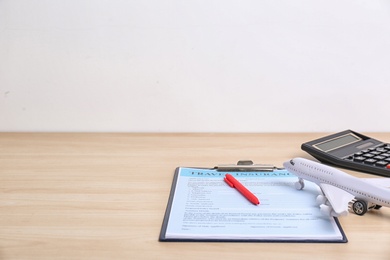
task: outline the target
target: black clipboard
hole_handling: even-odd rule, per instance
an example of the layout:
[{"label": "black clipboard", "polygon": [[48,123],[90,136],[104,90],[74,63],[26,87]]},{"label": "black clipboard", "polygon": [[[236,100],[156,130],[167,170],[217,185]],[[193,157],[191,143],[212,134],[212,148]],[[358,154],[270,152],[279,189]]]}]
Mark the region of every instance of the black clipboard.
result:
[{"label": "black clipboard", "polygon": [[[253,238],[247,239],[217,238],[176,238],[166,237],[167,229],[170,218],[174,196],[175,194],[179,173],[181,168],[206,169],[217,169],[218,171],[218,166],[212,168],[186,167],[177,167],[175,170],[172,183],[169,197],[160,232],[159,239],[160,242],[254,242],[277,243],[347,243],[348,240],[339,222],[338,218],[334,217],[335,223],[342,237],[341,239],[310,239],[312,238],[304,239],[281,239],[277,238],[273,239],[259,239]],[[250,167],[241,168],[238,163],[238,166],[230,169],[232,171],[243,171],[248,172],[252,170]],[[262,171],[272,171],[279,168],[267,166],[268,169],[263,168]],[[221,170],[223,167],[223,171],[227,172],[229,170],[224,166],[219,168]],[[258,171],[258,168],[254,169],[253,167],[254,171]]]}]

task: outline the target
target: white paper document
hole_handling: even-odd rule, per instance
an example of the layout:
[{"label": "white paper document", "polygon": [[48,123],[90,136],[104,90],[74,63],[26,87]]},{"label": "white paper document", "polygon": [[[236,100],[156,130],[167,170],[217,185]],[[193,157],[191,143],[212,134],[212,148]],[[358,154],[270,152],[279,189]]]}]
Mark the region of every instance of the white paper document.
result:
[{"label": "white paper document", "polygon": [[174,191],[171,195],[170,207],[165,216],[165,221],[164,239],[188,240],[231,240],[308,241],[339,241],[344,239],[342,231],[335,218],[323,216],[316,202],[316,198],[321,192],[317,185],[306,181],[304,190],[296,190],[294,184],[298,178],[284,170],[276,170],[272,172],[229,172],[260,200],[260,205],[255,205],[248,201],[238,190],[227,185],[223,180],[226,173],[208,169],[178,168],[176,183],[171,187]]}]

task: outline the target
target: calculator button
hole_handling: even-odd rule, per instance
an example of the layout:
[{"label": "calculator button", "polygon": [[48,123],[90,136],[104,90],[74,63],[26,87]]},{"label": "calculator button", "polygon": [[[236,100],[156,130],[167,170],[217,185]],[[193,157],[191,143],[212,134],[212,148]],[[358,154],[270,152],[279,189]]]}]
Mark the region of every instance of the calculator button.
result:
[{"label": "calculator button", "polygon": [[366,164],[373,164],[377,161],[374,159],[370,158],[366,160],[363,162]]},{"label": "calculator button", "polygon": [[376,155],[374,155],[370,153],[365,153],[367,154],[362,155],[367,158],[371,158],[375,156]]},{"label": "calculator button", "polygon": [[381,156],[375,156],[374,159],[379,160],[383,160],[387,157]]},{"label": "calculator button", "polygon": [[353,155],[355,156],[362,156],[364,154],[362,152],[358,152]]},{"label": "calculator button", "polygon": [[378,151],[373,151],[371,152],[370,153],[370,154],[379,155],[382,153]]},{"label": "calculator button", "polygon": [[388,165],[388,162],[384,161],[377,161],[375,164],[375,165],[380,167],[384,167]]},{"label": "calculator button", "polygon": [[366,158],[361,156],[359,157],[355,157],[354,160],[356,162],[364,162],[362,161],[366,160]]},{"label": "calculator button", "polygon": [[383,148],[377,148],[376,151],[380,152],[383,153],[381,152],[386,152],[387,150]]},{"label": "calculator button", "polygon": [[382,153],[381,156],[388,157],[390,157],[390,154],[386,153]]}]

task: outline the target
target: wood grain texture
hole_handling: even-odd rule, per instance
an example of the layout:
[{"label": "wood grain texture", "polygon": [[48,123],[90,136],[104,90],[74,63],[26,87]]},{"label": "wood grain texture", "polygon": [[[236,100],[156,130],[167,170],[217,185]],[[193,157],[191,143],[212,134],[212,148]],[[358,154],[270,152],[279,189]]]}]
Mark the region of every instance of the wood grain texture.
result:
[{"label": "wood grain texture", "polygon": [[[325,133],[216,134],[160,134],[60,133],[0,133],[0,259],[207,259],[211,258],[226,259],[298,259],[320,255],[322,259],[388,259],[390,254],[390,209],[383,208],[360,217],[352,214],[339,220],[349,240],[348,244],[251,243],[160,243],[158,238],[171,186],[174,170],[178,166],[196,166],[210,167],[220,163],[234,163],[241,159],[250,159],[257,163],[270,163],[280,167],[284,161],[297,156],[311,158],[299,148],[301,143],[325,135]],[[390,142],[390,133],[367,133],[379,140]],[[361,177],[370,175],[348,171],[353,175]]]}]

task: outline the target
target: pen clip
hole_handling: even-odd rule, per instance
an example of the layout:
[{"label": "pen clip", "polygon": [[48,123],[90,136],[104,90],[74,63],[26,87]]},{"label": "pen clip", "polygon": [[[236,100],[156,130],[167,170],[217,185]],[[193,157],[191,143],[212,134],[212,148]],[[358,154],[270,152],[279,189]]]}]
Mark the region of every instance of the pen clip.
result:
[{"label": "pen clip", "polygon": [[225,175],[224,180],[231,188],[234,188],[234,184],[228,180],[228,177],[227,179]]},{"label": "pen clip", "polygon": [[273,165],[269,164],[254,164],[253,161],[249,160],[241,160],[236,164],[222,164],[215,166],[215,169],[219,171],[272,171],[278,168]]}]

